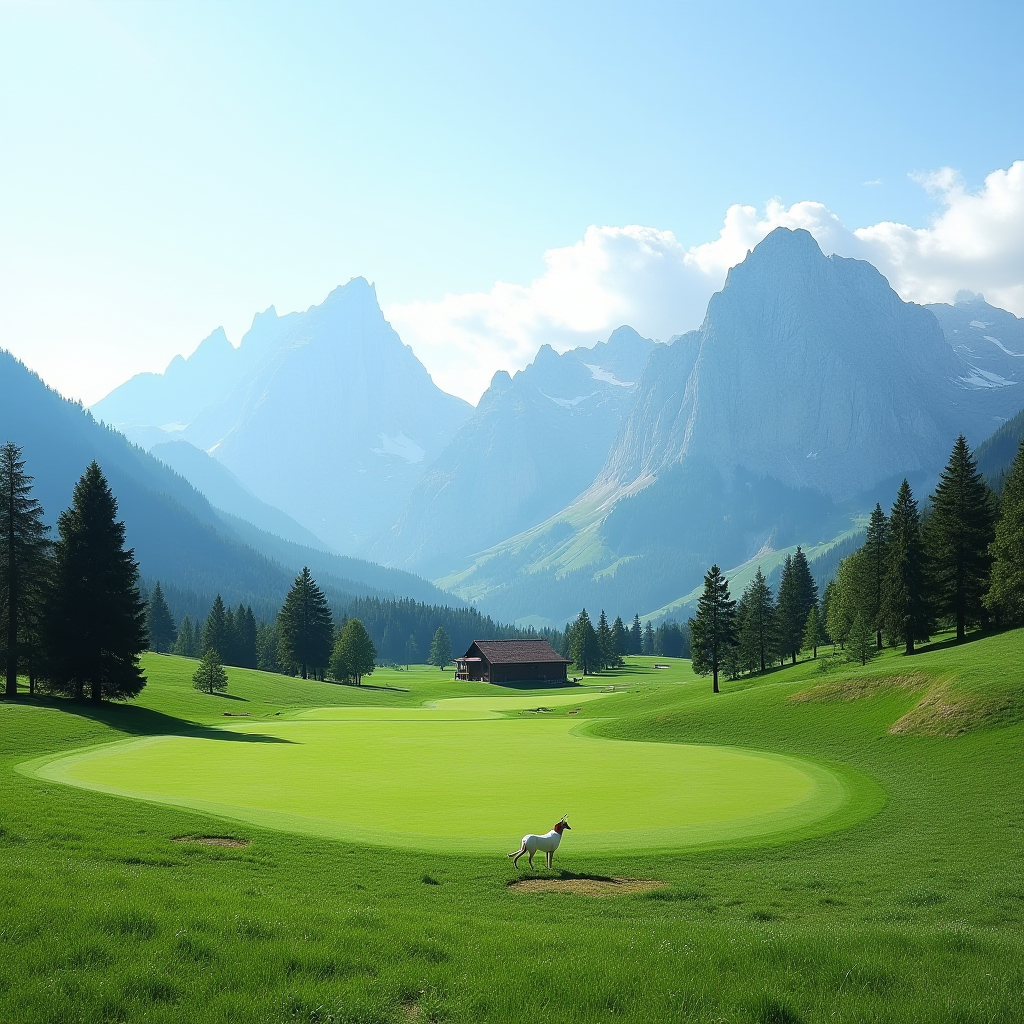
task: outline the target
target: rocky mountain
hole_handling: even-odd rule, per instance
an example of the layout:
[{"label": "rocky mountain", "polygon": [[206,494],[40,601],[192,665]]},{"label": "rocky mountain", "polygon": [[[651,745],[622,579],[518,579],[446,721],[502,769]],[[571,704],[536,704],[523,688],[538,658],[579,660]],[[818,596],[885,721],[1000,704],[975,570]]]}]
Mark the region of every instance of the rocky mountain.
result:
[{"label": "rocky mountain", "polygon": [[189,357],[176,356],[162,374],[144,373],[136,375],[93,406],[91,410],[97,418],[114,426],[131,440],[147,448],[179,436],[201,411],[224,400],[246,373],[252,371],[275,345],[283,338],[300,315],[294,313],[279,317],[272,305],[268,310],[255,316],[252,326],[237,349],[230,343],[223,329],[219,328],[206,338]]},{"label": "rocky mountain", "polygon": [[972,379],[976,386],[1004,387],[1008,381],[1024,385],[1024,319],[1018,318],[1011,313],[988,304],[983,296],[967,291],[957,293],[955,304],[930,304],[925,307],[935,315],[947,340],[954,350],[972,369]]},{"label": "rocky mountain", "polygon": [[608,449],[629,408],[654,343],[621,326],[604,343],[559,354],[545,344],[531,365],[513,376],[499,370],[474,413],[435,460],[425,468],[397,525],[372,550],[373,556],[429,574],[445,571],[474,553],[540,522],[566,505],[590,485],[607,457]]},{"label": "rocky mountain", "polygon": [[533,614],[562,621],[584,600],[603,602],[618,612],[655,609],[692,589],[711,560],[729,567],[769,556],[791,543],[824,544],[850,530],[853,517],[877,498],[888,502],[904,474],[923,487],[931,485],[960,430],[975,444],[1024,406],[1024,387],[1013,375],[986,368],[949,344],[933,311],[901,300],[875,268],[860,261],[824,255],[808,232],[777,229],[730,271],[724,288],[712,298],[702,328],[653,351],[629,412],[595,481],[579,498],[540,524],[479,554],[470,568],[451,573],[443,582],[498,614],[515,618]]},{"label": "rocky mountain", "polygon": [[[233,356],[217,341],[161,375],[135,378],[96,405],[95,412],[152,444],[154,427],[163,429],[162,440],[184,439],[215,457],[257,498],[279,509],[338,552],[363,552],[382,527],[398,518],[424,466],[440,452],[472,412],[472,406],[438,389],[421,363],[383,318],[372,286],[359,277],[334,290],[323,303],[302,313],[279,318],[272,309],[257,318]],[[193,389],[192,372],[205,380],[215,359],[232,368],[217,385]]]}]

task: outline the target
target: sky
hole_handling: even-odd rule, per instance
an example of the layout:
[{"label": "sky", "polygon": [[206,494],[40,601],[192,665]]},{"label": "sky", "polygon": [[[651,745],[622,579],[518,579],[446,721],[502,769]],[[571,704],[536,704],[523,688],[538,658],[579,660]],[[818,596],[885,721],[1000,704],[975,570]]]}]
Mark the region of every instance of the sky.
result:
[{"label": "sky", "polygon": [[160,369],[222,325],[236,345],[259,309],[304,310],[354,275],[373,281],[385,313],[442,387],[475,402],[496,369],[521,369],[545,341],[560,349],[598,340],[623,322],[661,340],[699,325],[707,299],[750,246],[777,224],[809,227],[827,250],[872,260],[905,299],[947,302],[964,287],[1024,316],[1024,5],[1017,3],[707,3],[625,4],[58,3],[0,2],[0,342],[64,394],[91,404],[136,372]]}]

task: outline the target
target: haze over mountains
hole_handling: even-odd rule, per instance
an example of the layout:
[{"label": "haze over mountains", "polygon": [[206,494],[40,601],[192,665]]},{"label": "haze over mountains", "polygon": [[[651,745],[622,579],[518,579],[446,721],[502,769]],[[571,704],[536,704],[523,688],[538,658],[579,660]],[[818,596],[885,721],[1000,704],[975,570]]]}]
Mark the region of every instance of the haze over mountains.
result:
[{"label": "haze over mountains", "polygon": [[408,596],[431,602],[453,601],[426,581],[408,573],[315,550],[278,538],[219,511],[181,475],[113,430],[102,425],[78,405],[62,398],[7,352],[0,352],[0,435],[23,448],[27,472],[35,478],[34,488],[51,526],[70,503],[73,487],[91,460],[99,462],[119,502],[119,510],[127,529],[127,544],[135,549],[145,579],[162,581],[168,591],[191,595],[189,601],[209,601],[219,591],[229,603],[251,602],[259,613],[274,614],[297,571],[305,564],[316,566],[325,587],[337,600],[361,596]]},{"label": "haze over mountains", "polygon": [[237,350],[217,331],[187,360],[176,359],[164,375],[139,375],[97,404],[93,410],[178,468],[224,512],[290,540],[359,555],[420,572],[499,618],[561,623],[585,604],[650,614],[683,603],[711,560],[732,568],[754,560],[768,571],[798,542],[826,560],[875,500],[890,501],[897,481],[906,474],[917,488],[930,487],[961,430],[975,446],[1024,407],[1024,322],[966,292],[951,306],[904,303],[871,264],[824,254],[807,231],[779,228],[730,271],[724,288],[712,298],[702,328],[659,345],[622,326],[603,344],[560,354],[544,345],[531,365],[513,377],[499,370],[476,409],[436,388],[423,366],[382,317],[372,286],[357,278],[303,314],[261,313]]},{"label": "haze over mountains", "polygon": [[[423,469],[440,452],[473,408],[436,387],[420,362],[384,320],[372,287],[360,277],[333,291],[323,303],[302,313],[278,318],[273,308],[262,314],[227,361],[236,360],[212,402],[207,384],[211,362],[225,359],[219,340],[209,354],[201,347],[184,365],[171,364],[159,389],[160,375],[139,375],[95,405],[93,412],[147,446],[153,444],[153,428],[163,429],[163,440],[183,439],[216,456],[256,496],[282,510],[336,550],[350,554],[365,549],[382,526],[396,519]],[[203,407],[197,411],[195,394],[202,394]],[[203,356],[194,369],[188,364]]]}]

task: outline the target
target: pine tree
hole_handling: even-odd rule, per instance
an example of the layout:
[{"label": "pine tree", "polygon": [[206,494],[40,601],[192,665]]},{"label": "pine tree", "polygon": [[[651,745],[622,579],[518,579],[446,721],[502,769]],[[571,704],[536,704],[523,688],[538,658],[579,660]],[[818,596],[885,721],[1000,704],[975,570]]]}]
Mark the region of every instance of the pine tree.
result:
[{"label": "pine tree", "polygon": [[926,592],[926,556],[923,542],[919,510],[908,483],[904,478],[889,517],[890,537],[883,591],[882,615],[885,633],[896,643],[903,643],[907,654],[913,654],[915,642],[928,640],[930,633],[930,618]]},{"label": "pine tree", "polygon": [[166,603],[159,581],[157,581],[151,594],[147,609],[147,629],[150,649],[158,653],[166,653],[170,651],[175,643],[176,633],[173,618]]},{"label": "pine tree", "polygon": [[628,653],[632,655],[641,655],[643,650],[643,634],[639,614],[635,613],[634,618],[629,631],[630,641],[630,645]]},{"label": "pine tree", "polygon": [[719,693],[718,676],[729,651],[736,643],[735,628],[736,602],[730,598],[728,582],[716,564],[704,576],[704,589],[699,599],[696,616],[689,621],[693,670],[700,675],[713,675],[713,693]]},{"label": "pine tree", "polygon": [[260,671],[277,673],[281,670],[278,658],[278,646],[279,648],[277,625],[276,621],[271,623],[260,623],[257,627],[256,647],[257,651],[257,667]]},{"label": "pine tree", "polygon": [[282,664],[296,667],[303,679],[328,667],[334,642],[334,629],[330,610],[325,596],[313,578],[308,567],[304,567],[293,583],[278,617],[279,660]]},{"label": "pine tree", "polygon": [[217,692],[226,690],[228,685],[228,677],[220,661],[215,646],[206,648],[201,661],[193,676],[193,686],[197,689],[205,691],[212,695]]},{"label": "pine tree", "polygon": [[806,557],[798,545],[794,556],[787,556],[780,581],[777,611],[779,638],[781,650],[791,656],[794,665],[797,660],[797,656],[802,647],[804,626],[811,607],[817,603],[817,588],[810,571]]},{"label": "pine tree", "polygon": [[406,643],[406,662],[407,670],[414,663],[418,663],[419,653],[418,647],[414,634],[410,634]]},{"label": "pine tree", "polygon": [[117,503],[98,465],[93,461],[75,486],[71,507],[58,518],[58,539],[55,546],[54,580],[45,623],[51,683],[55,688],[82,698],[87,686],[93,703],[106,698],[120,699],[137,695],[147,683],[138,661],[146,646],[146,607],[138,590],[139,573],[133,550],[124,548],[125,524],[117,520]]},{"label": "pine tree", "polygon": [[429,653],[429,664],[433,665],[444,671],[452,656],[452,650],[450,638],[443,627],[438,626],[432,640]]},{"label": "pine tree", "polygon": [[859,662],[863,666],[879,654],[872,624],[863,612],[858,612],[853,621],[849,635],[849,642],[846,654],[849,661]]},{"label": "pine tree", "polygon": [[629,654],[629,648],[630,642],[629,633],[624,625],[621,617],[617,616],[612,626],[612,633],[613,645],[616,656],[616,664],[621,666],[623,657]]},{"label": "pine tree", "polygon": [[932,506],[925,531],[936,611],[955,617],[958,642],[965,640],[968,622],[978,622],[983,612],[983,597],[987,589],[990,566],[989,546],[994,538],[995,512],[994,496],[980,474],[963,434],[956,439],[950,458],[931,497]]},{"label": "pine tree", "polygon": [[195,635],[195,631],[190,617],[185,615],[179,627],[172,651],[175,655],[192,658],[196,656],[195,652],[198,645]]},{"label": "pine tree", "polygon": [[605,611],[602,609],[599,618],[599,623],[596,631],[599,654],[599,667],[603,669],[618,666],[619,660],[615,649],[613,635],[608,623]]},{"label": "pine tree", "polygon": [[644,625],[642,645],[642,654],[646,656],[654,656],[654,631],[651,622],[649,621]]},{"label": "pine tree", "polygon": [[742,613],[738,615],[739,630],[740,660],[745,668],[763,673],[774,658],[777,646],[775,607],[771,590],[759,566],[755,576],[742,595],[741,602]]},{"label": "pine tree", "polygon": [[217,594],[210,611],[203,625],[200,649],[201,655],[211,649],[217,652],[218,659],[221,664],[226,663],[230,649],[230,640],[228,630],[228,617],[221,595]]},{"label": "pine tree", "polygon": [[582,672],[584,676],[593,674],[599,669],[601,654],[598,638],[588,614],[584,608],[571,627],[571,636],[569,650],[567,656]]},{"label": "pine tree", "polygon": [[[19,663],[26,654],[34,664],[33,652],[37,649],[45,587],[49,574],[49,558],[51,547],[41,505],[32,495],[32,478],[26,472],[21,448],[8,442],[0,450],[0,601],[6,620],[6,697],[16,697]],[[34,691],[34,673],[30,671],[30,686]]]},{"label": "pine tree", "polygon": [[[864,556],[862,548],[842,560],[837,568],[835,576],[826,589],[828,597],[825,627],[833,644],[838,644],[840,648],[844,648],[858,610],[858,602],[863,591],[862,583],[866,576],[862,566]],[[873,627],[876,620],[867,620]]]},{"label": "pine tree", "polygon": [[861,549],[862,557],[856,564],[859,571],[858,586],[859,593],[857,603],[863,610],[867,622],[876,632],[876,647],[880,651],[883,645],[883,634],[881,622],[882,599],[885,569],[889,540],[889,522],[878,502],[872,512],[866,532],[865,542]]},{"label": "pine tree", "polygon": [[985,605],[1001,624],[1012,624],[1024,622],[1024,440],[1022,440],[1004,483],[1000,499],[1000,512],[990,550],[992,561],[990,586],[985,598]]},{"label": "pine tree", "polygon": [[362,622],[356,617],[348,620],[339,632],[332,652],[330,667],[332,676],[339,681],[354,679],[357,686],[361,684],[361,680],[364,675],[370,675],[374,670],[377,653],[371,638]]},{"label": "pine tree", "polygon": [[824,638],[820,615],[817,605],[813,605],[808,615],[805,625],[802,644],[802,649],[812,650],[812,657],[816,659],[818,646],[823,642]]}]

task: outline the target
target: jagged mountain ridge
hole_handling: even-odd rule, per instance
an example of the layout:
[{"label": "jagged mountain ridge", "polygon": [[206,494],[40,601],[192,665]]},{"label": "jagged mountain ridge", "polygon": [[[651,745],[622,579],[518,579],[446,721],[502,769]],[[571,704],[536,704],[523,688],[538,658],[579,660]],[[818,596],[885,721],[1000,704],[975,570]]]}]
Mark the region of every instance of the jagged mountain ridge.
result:
[{"label": "jagged mountain ridge", "polygon": [[[164,375],[139,375],[95,406],[96,413],[127,429],[145,445],[182,438],[218,458],[260,500],[278,508],[337,551],[351,554],[363,552],[382,527],[396,521],[423,467],[434,458],[473,411],[469,404],[438,389],[421,363],[384,319],[371,284],[357,277],[303,313],[278,317],[273,308],[258,316],[237,350],[226,351],[219,338],[203,346],[188,360],[173,362]],[[217,386],[209,385],[207,369],[216,360],[232,362]],[[198,373],[202,388],[192,378]]]},{"label": "jagged mountain ridge", "polygon": [[592,482],[625,415],[654,343],[627,327],[620,327],[604,343],[559,354],[544,344],[532,364],[512,377],[499,370],[474,413],[421,476],[398,523],[372,550],[386,561],[427,572],[439,572],[479,550],[532,526],[568,503]]},{"label": "jagged mountain ridge", "polygon": [[[948,342],[932,311],[900,299],[874,267],[860,261],[824,256],[808,232],[777,229],[730,271],[725,287],[712,298],[702,328],[654,350],[627,417],[593,486],[542,524],[481,552],[470,569],[453,573],[441,582],[499,615],[564,620],[582,589],[616,608],[623,593],[642,611],[662,606],[670,589],[687,594],[711,560],[733,566],[793,542],[822,543],[849,530],[850,516],[877,499],[892,500],[887,490],[905,474],[920,486],[931,486],[960,430],[975,444],[1024,405],[1024,386],[1007,377],[997,387]],[[804,535],[792,537],[795,522]]]}]

